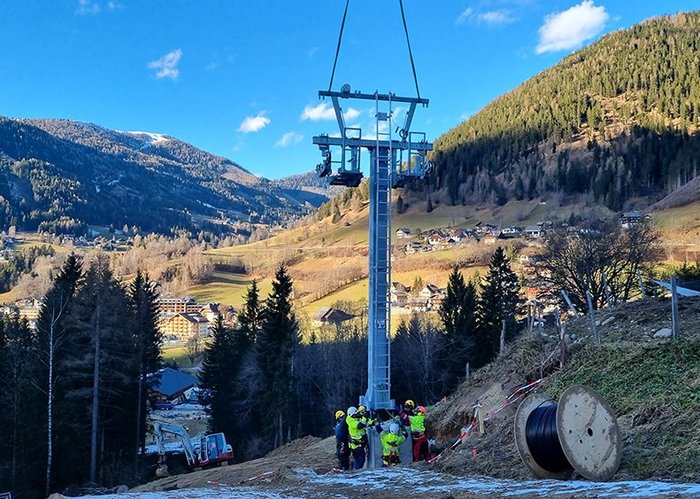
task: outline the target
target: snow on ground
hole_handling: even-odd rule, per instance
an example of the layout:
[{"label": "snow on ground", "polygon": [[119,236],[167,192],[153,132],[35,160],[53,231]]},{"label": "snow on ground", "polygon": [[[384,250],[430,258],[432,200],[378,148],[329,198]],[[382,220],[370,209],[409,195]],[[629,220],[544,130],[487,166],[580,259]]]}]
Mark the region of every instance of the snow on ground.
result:
[{"label": "snow on ground", "polygon": [[336,473],[320,475],[310,470],[293,470],[294,480],[278,483],[265,483],[262,479],[251,486],[246,487],[212,483],[212,488],[182,489],[177,491],[133,493],[99,496],[104,499],[180,499],[267,498],[291,499],[300,497],[329,499],[357,497],[359,490],[364,497],[391,498],[405,497],[407,493],[428,495],[447,494],[457,497],[503,497],[526,498],[532,497],[621,498],[700,498],[700,484],[690,484],[644,481],[606,482],[538,480],[522,481],[486,478],[473,478],[459,477],[408,467],[399,467],[353,473]]}]

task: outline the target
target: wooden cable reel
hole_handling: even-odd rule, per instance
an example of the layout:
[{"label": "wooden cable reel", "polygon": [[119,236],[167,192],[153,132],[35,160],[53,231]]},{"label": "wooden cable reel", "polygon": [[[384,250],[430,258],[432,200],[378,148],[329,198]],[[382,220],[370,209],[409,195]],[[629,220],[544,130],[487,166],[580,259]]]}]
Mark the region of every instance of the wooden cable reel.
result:
[{"label": "wooden cable reel", "polygon": [[[542,394],[532,394],[520,404],[515,416],[515,440],[518,451],[524,463],[536,477],[546,479],[570,479],[574,470],[591,481],[608,481],[614,476],[619,467],[622,451],[622,445],[620,431],[614,414],[608,403],[593,389],[579,385],[575,385],[566,390],[556,403]],[[554,462],[550,459],[543,458],[562,453],[564,459]],[[556,420],[552,419],[556,410]]]}]

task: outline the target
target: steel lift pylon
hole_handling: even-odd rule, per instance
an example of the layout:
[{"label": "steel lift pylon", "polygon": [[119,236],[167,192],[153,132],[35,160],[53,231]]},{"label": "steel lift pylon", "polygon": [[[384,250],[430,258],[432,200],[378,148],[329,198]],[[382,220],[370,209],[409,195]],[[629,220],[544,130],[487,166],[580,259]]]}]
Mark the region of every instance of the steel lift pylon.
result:
[{"label": "steel lift pylon", "polygon": [[[332,185],[358,186],[363,176],[360,166],[362,149],[366,149],[370,155],[369,176],[370,207],[369,238],[368,386],[365,395],[360,397],[360,403],[372,411],[395,410],[397,406],[391,396],[390,361],[390,304],[389,295],[391,276],[391,187],[404,187],[407,183],[425,176],[432,167],[425,154],[432,149],[432,143],[426,141],[426,133],[409,131],[418,104],[427,107],[429,100],[418,97],[400,97],[390,94],[351,92],[350,86],[346,84],[339,91],[319,91],[319,98],[331,98],[341,136],[318,135],[313,138],[313,143],[319,146],[323,160],[316,168],[320,177],[330,176]],[[361,128],[346,126],[340,99],[374,101],[376,106],[374,136],[363,137]],[[381,464],[381,453],[376,432],[371,432],[368,468],[375,468]],[[409,106],[402,126],[396,126],[393,120],[396,110],[393,105]],[[331,148],[340,150],[339,158],[334,159]],[[393,137],[394,128],[398,137]]]}]

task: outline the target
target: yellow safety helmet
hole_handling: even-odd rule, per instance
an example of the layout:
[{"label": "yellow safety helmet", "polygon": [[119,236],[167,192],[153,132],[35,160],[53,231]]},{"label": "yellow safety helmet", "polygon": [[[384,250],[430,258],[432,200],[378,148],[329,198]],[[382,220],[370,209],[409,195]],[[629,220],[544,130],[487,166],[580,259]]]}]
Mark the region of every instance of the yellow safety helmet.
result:
[{"label": "yellow safety helmet", "polygon": [[414,401],[409,399],[410,400],[405,400],[407,401],[403,404],[407,407],[411,409],[414,409],[415,407],[415,403]]},{"label": "yellow safety helmet", "polygon": [[365,413],[366,411],[366,407],[364,405],[360,405],[359,407],[358,405],[358,413]]},{"label": "yellow safety helmet", "polygon": [[341,410],[337,410],[335,414],[335,418],[336,420],[345,416],[345,412]]}]

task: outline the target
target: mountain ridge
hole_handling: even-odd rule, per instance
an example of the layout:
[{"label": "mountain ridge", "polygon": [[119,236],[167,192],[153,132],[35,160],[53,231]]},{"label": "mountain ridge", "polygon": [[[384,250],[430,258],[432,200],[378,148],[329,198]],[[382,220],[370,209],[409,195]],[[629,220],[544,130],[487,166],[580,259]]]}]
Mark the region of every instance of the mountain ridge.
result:
[{"label": "mountain ridge", "polygon": [[531,199],[555,195],[578,199],[588,204],[601,203],[614,210],[623,209],[643,198],[645,203],[654,202],[697,176],[697,157],[700,151],[700,72],[696,55],[700,49],[700,11],[650,19],[629,29],[613,32],[587,47],[576,52],[493,101],[473,116],[436,139],[432,158],[436,166],[430,179],[422,185],[427,193],[453,204],[473,202],[505,203],[510,199]]},{"label": "mountain ridge", "polygon": [[89,123],[62,119],[9,118],[0,116],[0,181],[0,226],[15,225],[22,229],[61,232],[84,233],[88,225],[136,226],[145,231],[168,232],[178,227],[193,231],[202,230],[224,234],[238,231],[231,226],[241,223],[282,224],[309,213],[326,198],[320,193],[314,196],[298,195],[295,189],[283,190],[267,179],[257,177],[233,161],[204,151],[174,137],[152,132],[134,132],[113,130]]}]

